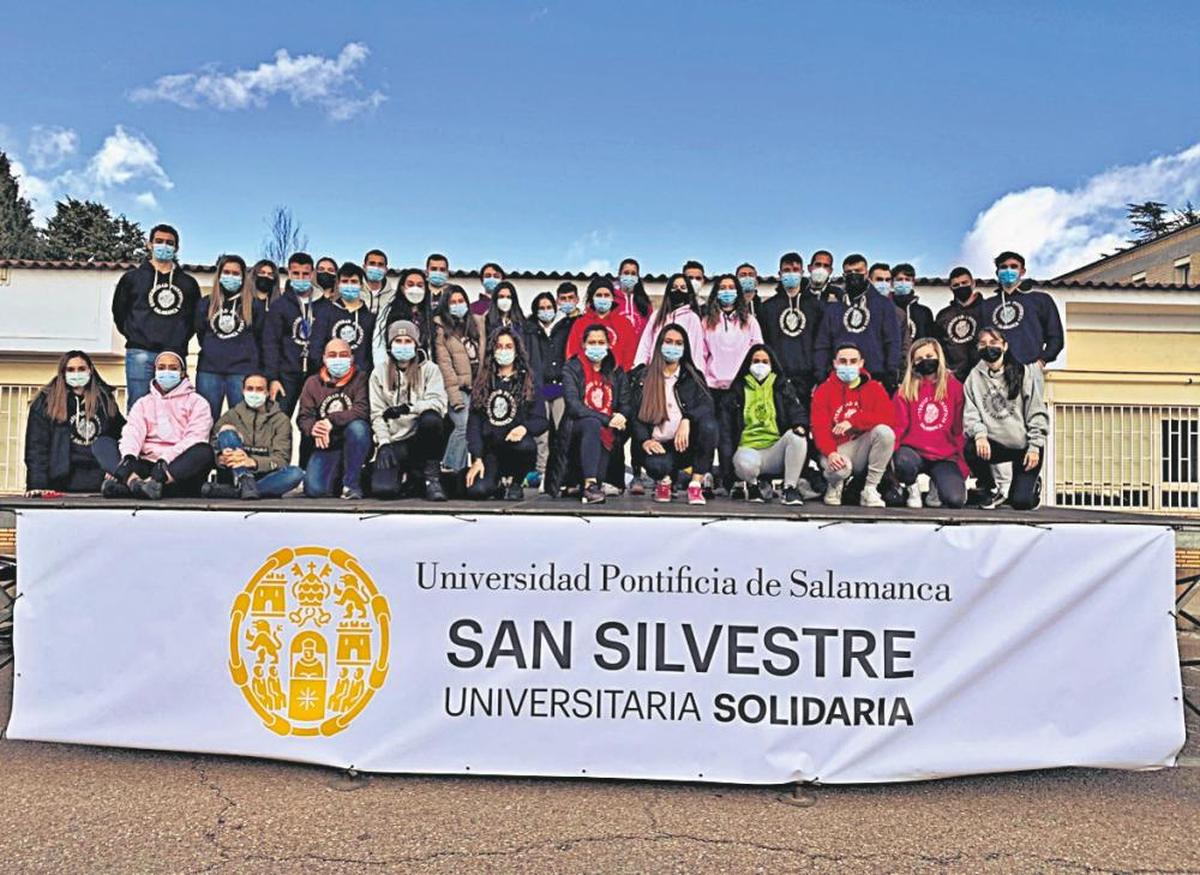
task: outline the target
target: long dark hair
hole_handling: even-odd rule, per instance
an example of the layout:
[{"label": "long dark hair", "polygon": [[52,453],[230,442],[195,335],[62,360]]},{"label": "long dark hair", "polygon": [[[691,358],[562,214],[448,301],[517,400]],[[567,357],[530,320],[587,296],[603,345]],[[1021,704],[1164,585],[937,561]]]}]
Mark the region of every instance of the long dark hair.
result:
[{"label": "long dark hair", "polygon": [[[448,333],[460,335],[479,344],[481,340],[478,323],[469,309],[469,299],[465,290],[461,286],[453,284],[447,284],[442,293],[436,314],[444,330]],[[449,309],[451,297],[456,294],[461,294],[468,305],[468,310],[465,316],[460,320],[456,320],[450,313]]]},{"label": "long dark hair", "polygon": [[732,280],[737,296],[734,304],[733,315],[742,326],[746,326],[751,318],[748,304],[740,288],[740,284],[735,275],[726,273],[714,278],[712,288],[707,303],[705,321],[707,327],[712,328],[716,326],[721,318],[722,309],[719,300],[720,283],[727,279]]},{"label": "long dark hair", "polygon": [[[418,345],[423,349],[429,349],[430,339],[430,324],[432,316],[430,305],[430,289],[423,270],[415,268],[406,268],[400,272],[396,286],[394,295],[385,318],[377,330],[381,332],[381,336],[386,333],[388,324],[401,320],[414,322],[418,327],[420,334]],[[424,282],[424,296],[421,302],[414,306],[404,295],[404,284],[410,275],[419,275]]]},{"label": "long dark hair", "polygon": [[690,279],[681,273],[673,273],[667,281],[664,292],[653,322],[655,330],[661,331],[676,308],[670,305],[670,295],[672,287],[677,279],[684,279],[687,298],[685,306],[689,307],[698,317],[701,311],[695,290]]},{"label": "long dark hair", "polygon": [[[507,316],[513,328],[524,333],[526,317],[521,308],[518,292],[513,284],[507,280],[502,280],[491,294],[489,307],[485,317],[485,327],[489,337],[496,331],[504,325],[503,319]],[[500,298],[500,293],[506,290],[510,291],[512,304],[507,314],[501,313],[497,303]]]},{"label": "long dark hair", "polygon": [[594,277],[589,283],[586,292],[586,308],[594,310],[593,304],[596,292],[604,287],[613,293],[614,302],[614,309],[616,304],[615,295],[613,288],[613,278],[609,275],[599,275]]},{"label": "long dark hair", "polygon": [[91,373],[91,382],[83,389],[82,397],[85,414],[90,418],[102,410],[106,418],[111,421],[119,415],[113,388],[102,379],[89,355],[81,350],[70,350],[60,357],[54,378],[42,388],[34,399],[44,397],[47,418],[56,423],[65,423],[68,419],[68,398],[74,391],[65,382],[65,370],[70,358],[81,358],[85,361]]},{"label": "long dark hair", "polygon": [[[1003,335],[998,329],[989,326],[982,328],[979,332],[979,336],[988,333],[1005,343],[1005,349],[1001,360],[1002,362],[1003,378],[1008,399],[1013,400],[1018,397],[1022,389],[1026,367],[1015,359],[1011,349]],[[980,364],[984,367],[990,367],[988,363],[981,359]]]},{"label": "long dark hair", "polygon": [[638,272],[638,280],[631,293],[627,293],[632,299],[635,308],[641,316],[648,317],[652,309],[652,304],[642,282],[640,264],[635,258],[624,258],[618,268],[618,284],[620,277],[620,272],[627,265],[633,265]]},{"label": "long dark hair", "polygon": [[683,356],[678,363],[679,369],[689,375],[702,392],[708,393],[705,382],[693,365],[689,339],[686,330],[677,323],[670,323],[663,328],[656,341],[653,353],[644,373],[642,397],[637,416],[640,421],[653,425],[663,422],[667,417],[667,407],[665,395],[665,380],[664,369],[667,364],[660,353],[666,334],[673,330],[682,336],[684,349]]},{"label": "long dark hair", "polygon": [[739,385],[749,373],[754,354],[760,351],[765,351],[768,355],[772,371],[776,378],[777,383],[786,378],[774,353],[769,346],[764,343],[756,343],[749,348],[737,373],[731,385]]},{"label": "long dark hair", "polygon": [[487,397],[497,376],[498,365],[495,360],[494,353],[497,340],[504,335],[512,338],[515,350],[513,365],[518,381],[522,387],[522,400],[526,402],[533,400],[533,377],[522,338],[516,329],[510,326],[503,326],[488,336],[486,352],[481,357],[480,366],[473,382],[471,393],[471,404],[473,408],[481,410],[485,408]]},{"label": "long dark hair", "polygon": [[613,368],[617,367],[615,356],[612,348],[609,330],[605,325],[599,322],[594,322],[587,325],[580,338],[580,345],[576,356],[585,369],[591,366],[591,361],[586,355],[586,346],[588,337],[594,332],[602,333],[609,345],[607,355],[601,362],[601,371],[606,374],[610,373]]}]

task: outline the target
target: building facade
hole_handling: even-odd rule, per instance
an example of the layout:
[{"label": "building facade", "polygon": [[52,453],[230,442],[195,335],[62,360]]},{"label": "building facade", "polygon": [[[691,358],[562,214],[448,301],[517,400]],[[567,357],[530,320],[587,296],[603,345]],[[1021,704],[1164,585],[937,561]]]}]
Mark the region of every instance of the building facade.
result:
[{"label": "building facade", "polygon": [[1200,222],[1176,230],[1088,264],[1057,277],[1058,281],[1146,284],[1200,285]]}]

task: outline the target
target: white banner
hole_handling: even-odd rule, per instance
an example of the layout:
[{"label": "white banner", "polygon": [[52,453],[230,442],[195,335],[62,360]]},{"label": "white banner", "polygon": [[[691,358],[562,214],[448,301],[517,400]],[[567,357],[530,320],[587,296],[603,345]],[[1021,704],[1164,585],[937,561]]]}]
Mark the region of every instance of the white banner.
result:
[{"label": "white banner", "polygon": [[1171,764],[1185,738],[1173,618],[1173,532],[1165,527],[1110,525],[1000,526],[728,520],[418,515],[358,517],[349,513],[24,510],[18,520],[20,596],[16,609],[16,676],[9,738],[262,756],[376,771],[676,779],[754,783],[889,781],[1070,765],[1140,769]]}]

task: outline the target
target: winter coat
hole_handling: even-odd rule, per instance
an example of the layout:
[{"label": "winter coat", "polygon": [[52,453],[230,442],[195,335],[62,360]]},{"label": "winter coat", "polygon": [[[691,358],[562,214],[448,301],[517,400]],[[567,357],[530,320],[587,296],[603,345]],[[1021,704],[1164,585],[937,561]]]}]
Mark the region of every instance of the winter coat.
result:
[{"label": "winter coat", "polygon": [[469,391],[486,344],[483,316],[469,314],[466,318],[474,321],[478,329],[478,344],[472,340],[464,327],[461,332],[450,329],[444,322],[442,315],[434,316],[434,349],[435,361],[441,371],[450,409],[460,409],[465,402],[463,393]]},{"label": "winter coat", "polygon": [[38,394],[31,405],[27,420],[24,453],[27,489],[50,489],[69,481],[72,462],[79,458],[81,450],[90,453],[90,447],[96,437],[105,436],[118,439],[125,421],[118,411],[114,417],[108,417],[103,404],[99,404],[94,417],[89,422],[84,414],[82,399],[72,392],[68,393],[68,419],[64,422],[55,422],[47,415],[47,397],[44,391]]},{"label": "winter coat", "polygon": [[256,462],[255,473],[264,474],[286,467],[290,464],[292,449],[292,424],[290,418],[273,402],[268,400],[259,409],[252,409],[244,401],[227,410],[214,425],[211,435],[211,442],[218,459],[220,455],[218,435],[227,426],[233,426],[242,439],[244,452]]},{"label": "winter coat", "polygon": [[[393,361],[376,368],[372,373],[369,382],[371,421],[372,429],[377,445],[381,447],[391,442],[406,440],[416,432],[420,415],[427,411],[435,412],[439,417],[446,415],[448,408],[447,394],[440,368],[419,352],[420,391],[409,385],[404,371]],[[385,409],[403,404],[409,405],[409,413],[386,420],[383,415]],[[388,390],[388,374],[392,376],[394,389]]]}]

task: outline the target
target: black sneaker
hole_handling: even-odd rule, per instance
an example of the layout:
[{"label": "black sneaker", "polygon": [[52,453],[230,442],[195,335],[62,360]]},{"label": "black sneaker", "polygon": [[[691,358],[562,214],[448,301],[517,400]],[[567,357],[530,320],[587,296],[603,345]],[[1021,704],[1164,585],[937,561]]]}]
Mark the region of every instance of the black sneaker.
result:
[{"label": "black sneaker", "polygon": [[135,478],[129,486],[130,493],[135,497],[139,497],[154,501],[161,500],[163,489],[162,483],[152,478]]},{"label": "black sneaker", "polygon": [[792,506],[798,506],[803,505],[803,498],[798,488],[794,486],[786,486],[783,491],[782,504]]},{"label": "black sneaker", "polygon": [[507,501],[522,501],[524,497],[523,479],[519,480],[515,479],[509,484],[504,493],[503,498]]},{"label": "black sneaker", "polygon": [[997,488],[981,495],[979,505],[980,509],[994,509],[1000,506],[1004,502],[1005,497]]},{"label": "black sneaker", "polygon": [[243,500],[259,500],[260,496],[255,476],[251,474],[243,474],[240,478],[238,484],[238,497]]},{"label": "black sneaker", "polygon": [[730,491],[730,498],[736,500],[754,500],[749,497],[747,485],[745,481],[737,481]]},{"label": "black sneaker", "polygon": [[775,491],[771,481],[768,479],[763,479],[759,481],[759,485],[762,501],[768,503],[772,501],[775,496]]},{"label": "black sneaker", "polygon": [[125,498],[131,495],[129,487],[114,478],[107,478],[103,480],[101,487],[101,495],[105,498]]},{"label": "black sneaker", "polygon": [[746,485],[747,500],[752,503],[763,503],[764,499],[762,493],[761,483],[756,482]]},{"label": "black sneaker", "polygon": [[201,488],[201,497],[209,499],[233,499],[239,497],[239,492],[237,488],[232,485],[210,481],[206,481]]},{"label": "black sneaker", "polygon": [[598,504],[606,502],[606,496],[603,488],[598,483],[591,483],[584,487],[582,495],[582,503],[587,504]]},{"label": "black sneaker", "polygon": [[440,477],[434,476],[425,478],[425,499],[432,502],[446,502],[448,499],[444,489],[440,481]]}]

